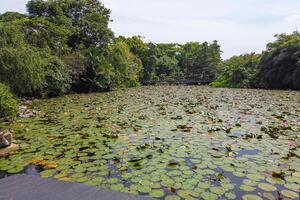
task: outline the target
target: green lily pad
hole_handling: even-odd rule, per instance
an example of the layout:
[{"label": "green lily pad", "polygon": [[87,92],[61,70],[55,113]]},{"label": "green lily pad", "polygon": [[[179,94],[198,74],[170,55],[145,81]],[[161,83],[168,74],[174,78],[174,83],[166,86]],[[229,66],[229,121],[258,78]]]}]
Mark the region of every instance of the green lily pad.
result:
[{"label": "green lily pad", "polygon": [[165,197],[165,200],[180,200],[180,197],[179,197],[175,195],[169,195]]},{"label": "green lily pad", "polygon": [[292,183],[288,183],[284,185],[287,189],[293,190],[297,192],[299,191],[300,185],[298,184]]},{"label": "green lily pad", "polygon": [[157,182],[153,183],[150,183],[150,187],[154,189],[158,189],[161,188],[161,184]]},{"label": "green lily pad", "polygon": [[210,191],[218,195],[221,195],[225,193],[226,191],[225,192],[224,188],[220,187],[212,187],[211,186]]},{"label": "green lily pad", "polygon": [[259,174],[248,174],[246,177],[251,180],[258,181],[265,179],[263,178],[265,177]]},{"label": "green lily pad", "polygon": [[201,197],[205,200],[216,200],[218,197],[216,194],[208,192],[203,192],[201,195]]},{"label": "green lily pad", "polygon": [[151,191],[151,187],[143,185],[139,185],[137,189],[139,192],[144,193],[149,193]]},{"label": "green lily pad", "polygon": [[270,184],[265,183],[261,183],[257,185],[259,186],[258,187],[263,190],[268,192],[275,191],[278,189],[274,186]]},{"label": "green lily pad", "polygon": [[52,177],[56,172],[56,170],[46,170],[40,173],[40,175],[44,178]]},{"label": "green lily pad", "polygon": [[151,190],[151,192],[149,192],[149,196],[155,198],[160,198],[164,196],[164,191],[162,190]]},{"label": "green lily pad", "polygon": [[248,194],[247,195],[243,195],[242,198],[244,200],[264,200],[262,198],[256,195]]},{"label": "green lily pad", "polygon": [[116,191],[123,191],[121,190],[125,188],[124,187],[123,184],[117,184],[113,185],[109,188]]},{"label": "green lily pad", "polygon": [[233,192],[229,192],[225,194],[225,197],[228,199],[236,199],[236,194]]},{"label": "green lily pad", "polygon": [[242,185],[241,184],[240,189],[243,190],[247,192],[254,191],[255,189],[255,188],[248,185]]},{"label": "green lily pad", "polygon": [[288,190],[282,190],[281,193],[283,196],[293,199],[294,198],[298,198],[299,196],[300,195],[295,192]]},{"label": "green lily pad", "polygon": [[274,184],[281,184],[281,185],[285,183],[285,181],[280,178],[279,178],[270,177],[265,180],[268,182]]}]

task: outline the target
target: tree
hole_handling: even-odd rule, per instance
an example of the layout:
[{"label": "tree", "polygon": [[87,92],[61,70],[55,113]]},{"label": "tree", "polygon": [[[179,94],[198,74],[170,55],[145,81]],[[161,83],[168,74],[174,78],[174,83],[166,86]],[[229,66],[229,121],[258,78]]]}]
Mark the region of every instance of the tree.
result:
[{"label": "tree", "polygon": [[69,91],[71,82],[70,73],[69,69],[68,68],[62,60],[57,57],[53,56],[49,60],[45,66],[45,81],[43,85],[43,93],[44,93],[48,96],[58,96],[66,93]]},{"label": "tree", "polygon": [[18,48],[12,48],[8,47],[0,49],[0,81],[9,85],[13,92],[19,96],[24,95],[36,95],[42,90],[45,76],[44,70],[45,62],[44,58],[49,56],[39,49],[28,46]]},{"label": "tree", "polygon": [[102,3],[97,0],[54,0],[50,1],[36,0],[32,0],[27,3],[27,9],[30,17],[43,17],[54,23],[64,26],[71,30],[72,34],[70,36],[68,41],[68,45],[73,48],[77,48],[83,45],[87,48],[91,46],[102,48],[108,45],[112,41],[113,37],[113,32],[108,28],[108,24],[110,20],[110,10],[104,7]]},{"label": "tree", "polygon": [[187,80],[188,78],[192,82],[197,84],[201,83],[203,84],[212,82],[215,79],[218,72],[221,61],[221,52],[220,47],[217,41],[214,41],[210,44],[206,42],[202,43],[194,42],[187,43],[182,46],[182,53],[179,62],[181,67],[185,72]]},{"label": "tree", "polygon": [[107,91],[112,89],[114,75],[115,75],[113,67],[110,60],[109,59],[108,52],[103,53],[101,49],[93,47],[90,48],[84,51],[85,59],[86,70],[85,71],[81,76],[81,80],[78,86],[82,92]]},{"label": "tree", "polygon": [[24,14],[22,14],[15,12],[6,12],[0,15],[0,21],[5,22],[11,22],[19,19],[26,18],[28,17]]},{"label": "tree", "polygon": [[115,44],[111,45],[110,48],[110,53],[111,63],[114,69],[115,76],[114,77],[113,83],[113,87],[131,87],[139,85],[139,79],[140,73],[142,69],[142,63],[140,59],[131,52],[128,46],[125,42],[120,39],[117,39]]},{"label": "tree", "polygon": [[259,64],[259,73],[254,83],[255,86],[264,88],[285,89],[300,89],[300,80],[299,76],[300,72],[300,36],[298,32],[294,32],[293,34],[289,35],[284,34],[276,35],[277,39],[276,41],[267,45],[267,51],[264,52],[260,63]]},{"label": "tree", "polygon": [[164,56],[159,57],[156,62],[156,75],[161,79],[165,79],[171,75],[172,74],[179,69],[178,64],[178,60],[174,57],[170,57],[166,55],[162,55]]},{"label": "tree", "polygon": [[230,59],[223,62],[222,67],[223,65],[223,71],[218,77],[211,85],[217,87],[224,87],[243,88],[247,88],[251,86],[251,83],[255,77],[257,73],[257,66],[260,60],[261,56],[260,54],[250,53],[252,54],[246,54],[238,56],[234,56],[230,58]]},{"label": "tree", "polygon": [[16,117],[18,112],[19,101],[16,98],[11,92],[9,87],[6,85],[2,83],[0,83],[0,119],[10,119]]}]

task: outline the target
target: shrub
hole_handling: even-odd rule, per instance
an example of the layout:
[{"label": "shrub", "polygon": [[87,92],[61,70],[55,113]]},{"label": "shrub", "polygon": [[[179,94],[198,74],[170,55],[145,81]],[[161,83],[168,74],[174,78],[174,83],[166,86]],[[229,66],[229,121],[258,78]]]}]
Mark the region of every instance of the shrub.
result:
[{"label": "shrub", "polygon": [[224,62],[223,63],[224,67],[223,71],[215,81],[210,84],[211,86],[218,87],[223,87],[242,88],[246,88],[250,87],[250,84],[252,80],[253,80],[257,73],[257,66],[260,60],[261,56],[260,54],[250,53],[252,54],[246,54],[238,56],[234,56]]},{"label": "shrub", "polygon": [[11,89],[16,95],[21,96],[29,96],[36,95],[42,88],[44,81],[44,67],[45,63],[42,56],[46,56],[41,53],[38,49],[31,47],[26,47],[14,48],[9,47],[5,48],[0,48],[0,81],[9,85]]},{"label": "shrub", "polygon": [[63,62],[67,65],[70,72],[72,83],[72,90],[76,92],[82,92],[82,77],[86,72],[87,71],[85,63],[85,58],[81,53],[77,52],[74,52],[63,56]]},{"label": "shrub", "polygon": [[45,69],[45,80],[43,93],[44,93],[48,96],[58,96],[67,93],[70,88],[71,80],[70,76],[70,72],[67,66],[57,57],[51,57],[48,63],[46,64]]},{"label": "shrub", "polygon": [[16,117],[16,116],[18,112],[18,106],[19,102],[18,101],[11,92],[9,88],[9,87],[2,83],[0,83],[0,118],[9,119]]}]

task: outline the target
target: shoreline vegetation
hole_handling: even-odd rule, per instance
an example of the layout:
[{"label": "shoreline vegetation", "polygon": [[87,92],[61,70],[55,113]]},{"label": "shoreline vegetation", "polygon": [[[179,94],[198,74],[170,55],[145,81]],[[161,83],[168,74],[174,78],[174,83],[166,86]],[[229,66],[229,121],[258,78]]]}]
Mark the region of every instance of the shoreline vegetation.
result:
[{"label": "shoreline vegetation", "polygon": [[15,12],[7,12],[0,15],[0,90],[1,94],[0,105],[0,117],[10,118],[16,115],[15,109],[9,109],[16,101],[10,93],[7,97],[7,85],[16,97],[52,97],[70,93],[84,93],[110,91],[116,88],[134,87],[159,82],[181,82],[196,85],[210,85],[216,87],[247,88],[287,89],[300,90],[300,34],[296,32],[289,34],[276,34],[276,41],[268,44],[266,50],[260,54],[252,53],[235,56],[227,60],[221,60],[221,47],[217,40],[210,42],[189,42],[185,44],[167,43],[158,44],[145,42],[141,36],[125,37],[121,36],[116,37],[113,32],[108,26],[111,19],[110,10],[97,0],[32,0],[27,3],[27,15]]}]

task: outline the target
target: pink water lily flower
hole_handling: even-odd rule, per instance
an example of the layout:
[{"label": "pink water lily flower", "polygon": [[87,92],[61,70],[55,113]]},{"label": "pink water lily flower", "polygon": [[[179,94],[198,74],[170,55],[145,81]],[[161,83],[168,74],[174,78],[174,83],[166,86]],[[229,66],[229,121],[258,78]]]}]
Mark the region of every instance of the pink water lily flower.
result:
[{"label": "pink water lily flower", "polygon": [[119,128],[118,127],[116,124],[112,124],[112,128],[115,129]]},{"label": "pink water lily flower", "polygon": [[289,140],[288,143],[289,148],[291,148],[295,147],[295,145],[294,141]]}]

